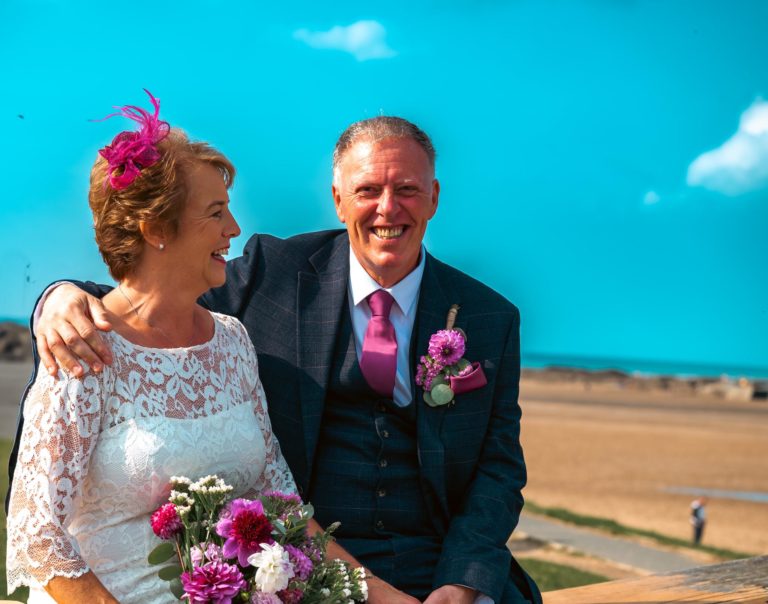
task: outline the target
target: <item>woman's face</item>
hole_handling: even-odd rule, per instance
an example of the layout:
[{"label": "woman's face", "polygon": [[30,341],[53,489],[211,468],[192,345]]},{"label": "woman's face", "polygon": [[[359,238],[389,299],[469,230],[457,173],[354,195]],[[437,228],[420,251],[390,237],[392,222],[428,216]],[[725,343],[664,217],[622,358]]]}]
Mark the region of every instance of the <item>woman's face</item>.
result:
[{"label": "woman's face", "polygon": [[209,289],[223,285],[226,279],[226,262],[224,257],[229,251],[230,239],[240,234],[240,229],[229,209],[229,198],[224,179],[219,170],[209,164],[199,163],[187,174],[189,197],[180,218],[177,235],[167,244],[166,251],[172,258],[177,276],[184,276],[184,283],[202,293]]}]

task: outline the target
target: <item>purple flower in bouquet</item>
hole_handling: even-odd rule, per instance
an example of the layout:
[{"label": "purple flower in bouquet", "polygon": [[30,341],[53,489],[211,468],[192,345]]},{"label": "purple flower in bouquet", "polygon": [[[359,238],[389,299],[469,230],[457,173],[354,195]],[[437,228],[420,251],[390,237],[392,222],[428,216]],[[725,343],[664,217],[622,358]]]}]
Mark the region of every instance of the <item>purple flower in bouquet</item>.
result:
[{"label": "purple flower in bouquet", "polygon": [[302,581],[306,581],[312,572],[314,565],[308,556],[297,547],[290,545],[286,545],[285,548],[288,554],[294,569],[296,578]]},{"label": "purple flower in bouquet", "polygon": [[283,604],[283,602],[276,594],[257,591],[253,591],[250,600],[250,604]]},{"label": "purple flower in bouquet", "polygon": [[234,565],[230,565],[223,562],[210,562],[200,567],[194,568],[191,573],[186,572],[181,575],[181,580],[185,593],[184,598],[188,599],[190,604],[232,604],[233,598],[237,596],[240,591],[247,588],[247,584],[238,568]]},{"label": "purple flower in bouquet", "polygon": [[168,540],[174,537],[184,527],[177,512],[176,507],[173,503],[166,503],[155,511],[151,517],[151,525],[154,533],[160,538],[164,540]]},{"label": "purple flower in bouquet", "polygon": [[222,548],[211,542],[203,542],[198,545],[192,546],[190,553],[192,563],[194,567],[201,566],[207,562],[219,561],[223,561],[223,557]]},{"label": "purple flower in bouquet", "polygon": [[301,497],[296,494],[290,493],[286,493],[278,491],[270,491],[265,493],[264,497],[272,498],[280,500],[286,503],[298,505],[300,506],[303,503]]},{"label": "purple flower in bouquet", "polygon": [[440,330],[431,336],[428,348],[428,354],[439,364],[445,366],[454,364],[460,360],[464,354],[466,347],[464,338],[459,331],[452,330]]},{"label": "purple flower in bouquet", "polygon": [[237,557],[240,565],[244,567],[248,565],[248,556],[261,551],[260,544],[265,543],[274,543],[271,534],[273,527],[264,513],[262,504],[259,500],[234,499],[222,514],[216,526],[216,531],[218,535],[226,539],[222,549],[225,558]]},{"label": "purple flower in bouquet", "polygon": [[282,604],[300,604],[304,597],[304,593],[301,589],[295,588],[293,589],[286,589],[278,592],[279,600]]}]

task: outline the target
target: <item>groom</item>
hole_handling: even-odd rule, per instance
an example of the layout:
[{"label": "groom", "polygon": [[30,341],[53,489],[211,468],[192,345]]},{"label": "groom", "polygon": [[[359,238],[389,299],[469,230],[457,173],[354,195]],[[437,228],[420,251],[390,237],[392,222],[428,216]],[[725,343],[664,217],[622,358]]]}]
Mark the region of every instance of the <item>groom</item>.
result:
[{"label": "groom", "polygon": [[[518,522],[526,473],[520,441],[519,372],[519,315],[516,308],[496,292],[429,255],[421,244],[426,228],[438,208],[439,184],[434,177],[435,152],[428,136],[413,124],[397,117],[379,117],[354,123],[341,136],[334,151],[333,194],[336,211],[346,230],[311,233],[285,239],[256,234],[247,243],[243,256],[228,263],[227,284],[205,295],[202,302],[213,310],[237,316],[246,326],[256,348],[273,427],[304,499],[312,502],[321,526],[339,519],[338,541],[379,578],[429,603],[489,601],[497,603],[540,602],[539,590],[512,557],[505,543]],[[430,336],[445,326],[447,312],[454,303],[460,307],[456,323],[467,335],[466,359],[479,363],[488,383],[458,395],[451,406],[428,407],[414,377],[415,365],[426,352]],[[91,365],[110,356],[80,309],[86,304],[99,325],[100,302],[81,293],[74,297],[62,286],[47,301],[37,329],[40,354],[49,370],[54,364],[51,349],[63,366],[74,370],[74,357],[62,341]]]}]

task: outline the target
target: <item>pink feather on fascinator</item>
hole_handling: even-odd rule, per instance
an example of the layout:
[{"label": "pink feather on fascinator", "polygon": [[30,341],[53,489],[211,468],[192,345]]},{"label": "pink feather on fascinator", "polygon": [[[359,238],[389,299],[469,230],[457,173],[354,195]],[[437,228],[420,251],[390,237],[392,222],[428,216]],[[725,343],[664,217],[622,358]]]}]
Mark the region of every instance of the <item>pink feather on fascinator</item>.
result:
[{"label": "pink feather on fascinator", "polygon": [[114,107],[120,111],[107,116],[100,121],[121,115],[140,124],[140,129],[136,131],[124,131],[115,136],[110,144],[99,150],[99,154],[108,162],[109,184],[116,190],[121,190],[129,186],[140,173],[141,169],[150,166],[159,160],[161,156],[155,145],[167,136],[170,131],[169,123],[158,119],[160,106],[159,101],[148,90],[144,89],[149,97],[154,109],[154,115],[137,106]]}]

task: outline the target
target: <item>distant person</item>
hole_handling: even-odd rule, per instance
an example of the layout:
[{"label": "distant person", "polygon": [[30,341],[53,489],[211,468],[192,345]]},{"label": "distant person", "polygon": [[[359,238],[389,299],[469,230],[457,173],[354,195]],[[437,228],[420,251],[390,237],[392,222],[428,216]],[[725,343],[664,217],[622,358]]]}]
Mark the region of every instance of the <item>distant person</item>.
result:
[{"label": "distant person", "polygon": [[[369,579],[369,600],[389,604],[406,603],[449,604],[542,602],[538,588],[514,559],[506,545],[522,510],[526,471],[520,439],[521,410],[518,401],[520,369],[518,309],[496,292],[427,253],[422,242],[428,223],[437,210],[440,187],[435,175],[435,151],[427,134],[403,118],[381,116],[352,124],[339,138],[334,153],[332,190],[336,213],[346,230],[309,233],[286,239],[254,234],[241,257],[229,262],[227,283],[202,297],[208,308],[242,319],[256,347],[272,423],[301,493],[313,502],[319,522],[339,520],[338,541],[380,579]],[[51,350],[65,367],[78,371],[73,355],[84,356],[90,365],[109,362],[103,345],[83,309],[100,318],[100,302],[68,285],[61,285],[45,303],[38,327],[38,348],[47,367],[55,366]],[[425,354],[453,356],[458,332],[449,332],[443,345],[428,346],[432,335],[446,327],[446,317],[452,305],[461,305],[456,324],[468,334],[465,358],[474,363],[470,373],[454,377],[477,381],[457,383],[453,405],[431,406],[417,381],[416,365]],[[457,250],[464,246],[459,229],[452,243]],[[468,202],[469,211],[482,211],[482,202]]]},{"label": "distant person", "polygon": [[701,541],[706,522],[706,512],[705,507],[707,503],[707,497],[699,497],[692,502],[690,506],[691,511],[690,516],[690,521],[693,528],[693,540],[694,544],[699,545]]}]

